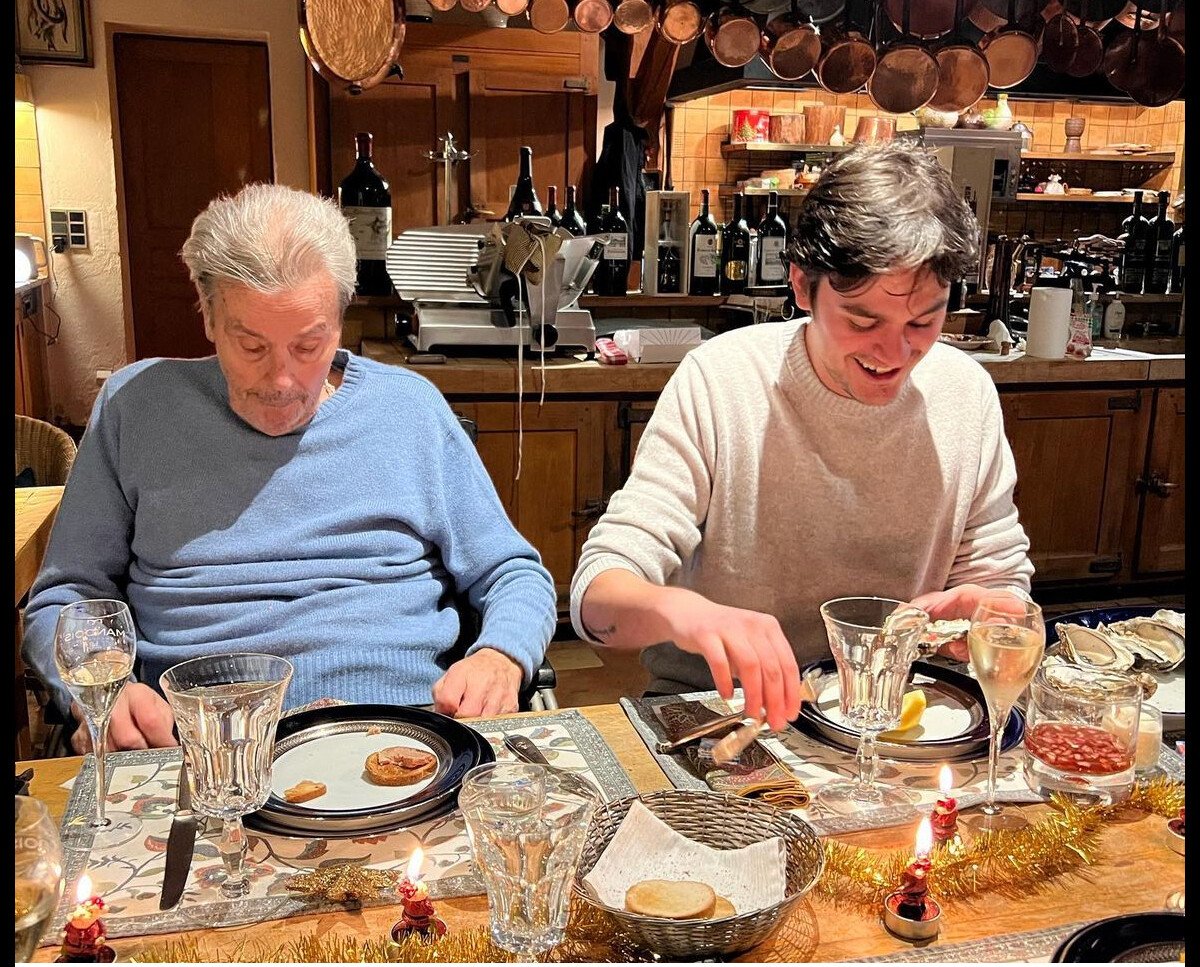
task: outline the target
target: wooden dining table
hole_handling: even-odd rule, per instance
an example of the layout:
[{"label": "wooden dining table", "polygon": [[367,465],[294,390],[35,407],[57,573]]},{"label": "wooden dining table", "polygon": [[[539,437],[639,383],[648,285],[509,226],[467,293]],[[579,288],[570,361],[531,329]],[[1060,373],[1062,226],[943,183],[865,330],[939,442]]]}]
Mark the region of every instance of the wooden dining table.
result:
[{"label": "wooden dining table", "polygon": [[[950,944],[1067,925],[1130,913],[1163,910],[1169,893],[1184,890],[1184,859],[1170,849],[1165,818],[1131,811],[1102,828],[1097,862],[1044,882],[1030,882],[1026,893],[1011,897],[989,894],[967,901],[945,902],[939,944]],[[753,962],[839,961],[909,951],[910,945],[885,931],[879,910],[852,906],[810,893],[772,937],[738,959]],[[303,934],[384,938],[398,917],[399,906],[387,905],[309,915],[251,925],[187,932],[213,960],[229,955],[246,940],[248,951],[259,941],[270,948]],[[668,780],[618,705],[601,705],[579,709],[603,737],[641,794],[671,787]],[[70,794],[61,785],[76,776],[83,760],[77,757],[17,763],[16,769],[34,768],[29,794],[46,803],[52,815],[61,820]],[[436,900],[437,911],[452,931],[487,925],[488,907],[485,895]],[[912,848],[915,824],[838,836],[838,840],[872,849]],[[150,937],[110,940],[122,961],[140,947],[186,935],[166,934]],[[56,937],[46,937],[34,960],[52,962],[57,952]],[[1051,806],[1035,804],[1014,806],[1034,821],[1046,815]],[[519,719],[550,713],[520,713]],[[970,810],[961,819],[968,824],[972,817]]]}]

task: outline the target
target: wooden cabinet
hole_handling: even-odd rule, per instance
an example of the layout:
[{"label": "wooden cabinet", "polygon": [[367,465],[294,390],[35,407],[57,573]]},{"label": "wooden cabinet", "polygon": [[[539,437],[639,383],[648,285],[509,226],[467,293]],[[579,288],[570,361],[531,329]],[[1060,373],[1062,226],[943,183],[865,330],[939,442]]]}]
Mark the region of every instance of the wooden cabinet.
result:
[{"label": "wooden cabinet", "polygon": [[14,355],[15,413],[45,420],[50,420],[50,410],[46,364],[46,318],[41,289],[34,288],[18,293],[15,298],[15,351]]},{"label": "wooden cabinet", "polygon": [[1152,392],[1145,389],[1099,389],[1059,391],[1021,391],[1001,394],[1006,433],[1013,450],[1018,477],[1014,498],[1031,545],[1030,555],[1036,567],[1035,581],[1114,581],[1129,574],[1133,533],[1128,521],[1136,516],[1137,484],[1142,468]]},{"label": "wooden cabinet", "polygon": [[1155,391],[1153,420],[1145,470],[1138,487],[1141,494],[1141,511],[1136,563],[1138,576],[1183,571],[1185,564],[1185,389],[1179,388],[1160,388]]}]

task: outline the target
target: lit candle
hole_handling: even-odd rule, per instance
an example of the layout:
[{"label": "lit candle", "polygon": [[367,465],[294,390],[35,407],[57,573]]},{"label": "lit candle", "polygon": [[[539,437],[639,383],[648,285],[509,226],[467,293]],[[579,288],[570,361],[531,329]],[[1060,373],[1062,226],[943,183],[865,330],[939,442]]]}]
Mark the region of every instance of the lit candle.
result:
[{"label": "lit candle", "polygon": [[425,934],[444,935],[447,929],[446,924],[436,916],[427,885],[420,878],[420,869],[423,862],[423,851],[419,846],[412,855],[404,878],[398,886],[398,892],[401,898],[403,913],[401,919],[393,926],[391,936],[397,943],[410,931]]},{"label": "lit candle", "polygon": [[931,865],[929,855],[934,841],[930,819],[924,818],[917,829],[914,859],[904,871],[901,885],[899,891],[901,895],[899,906],[901,914],[917,919],[923,918],[928,889],[927,878]]},{"label": "lit candle", "polygon": [[71,913],[64,929],[60,955],[56,962],[90,962],[111,963],[115,958],[115,951],[106,945],[106,928],[100,916],[106,906],[99,896],[92,895],[92,882],[86,872],[80,878],[76,892],[78,903]]},{"label": "lit candle", "polygon": [[932,826],[935,843],[942,844],[953,839],[957,832],[958,807],[956,799],[950,796],[953,779],[950,767],[944,764],[939,773],[939,787],[941,794],[934,807],[932,815]]}]

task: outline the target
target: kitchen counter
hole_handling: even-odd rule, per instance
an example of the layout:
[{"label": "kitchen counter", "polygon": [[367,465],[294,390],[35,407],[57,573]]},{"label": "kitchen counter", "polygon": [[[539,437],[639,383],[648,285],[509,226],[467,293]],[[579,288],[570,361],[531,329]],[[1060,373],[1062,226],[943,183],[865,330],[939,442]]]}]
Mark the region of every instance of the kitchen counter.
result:
[{"label": "kitchen counter", "polygon": [[[1165,355],[1141,352],[1130,349],[1097,347],[1091,358],[1084,360],[1041,360],[1014,353],[1006,357],[991,353],[971,353],[1000,386],[1037,384],[1092,383],[1129,383],[1182,380],[1184,376],[1184,354]],[[629,364],[609,367],[593,361],[569,356],[545,359],[545,389],[546,395],[584,397],[658,395],[674,371],[677,364]],[[453,397],[510,396],[517,393],[517,371],[515,355],[504,357],[450,356],[444,364],[418,365],[411,368],[432,381],[445,395]],[[400,342],[367,339],[362,342],[362,355],[392,365],[409,366],[413,350]],[[541,363],[536,356],[526,361],[523,378],[526,398],[542,392]]]}]

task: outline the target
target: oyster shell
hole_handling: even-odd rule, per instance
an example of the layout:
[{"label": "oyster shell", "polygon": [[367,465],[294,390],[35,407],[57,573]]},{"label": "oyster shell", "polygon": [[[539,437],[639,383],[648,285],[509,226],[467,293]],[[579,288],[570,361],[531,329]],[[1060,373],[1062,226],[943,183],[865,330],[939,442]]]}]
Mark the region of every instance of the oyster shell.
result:
[{"label": "oyster shell", "polygon": [[1115,633],[1119,638],[1119,644],[1131,652],[1142,663],[1161,671],[1173,669],[1183,662],[1185,655],[1185,636],[1174,627],[1153,618],[1135,617],[1125,621],[1113,623],[1108,629],[1110,641]]},{"label": "oyster shell", "polygon": [[1151,616],[1152,620],[1165,624],[1177,631],[1182,635],[1185,633],[1185,615],[1181,612],[1165,609],[1160,609]]},{"label": "oyster shell", "polygon": [[1126,671],[1134,665],[1134,654],[1112,637],[1102,625],[1096,629],[1073,623],[1056,623],[1055,629],[1065,656],[1074,663],[1115,671]]}]

